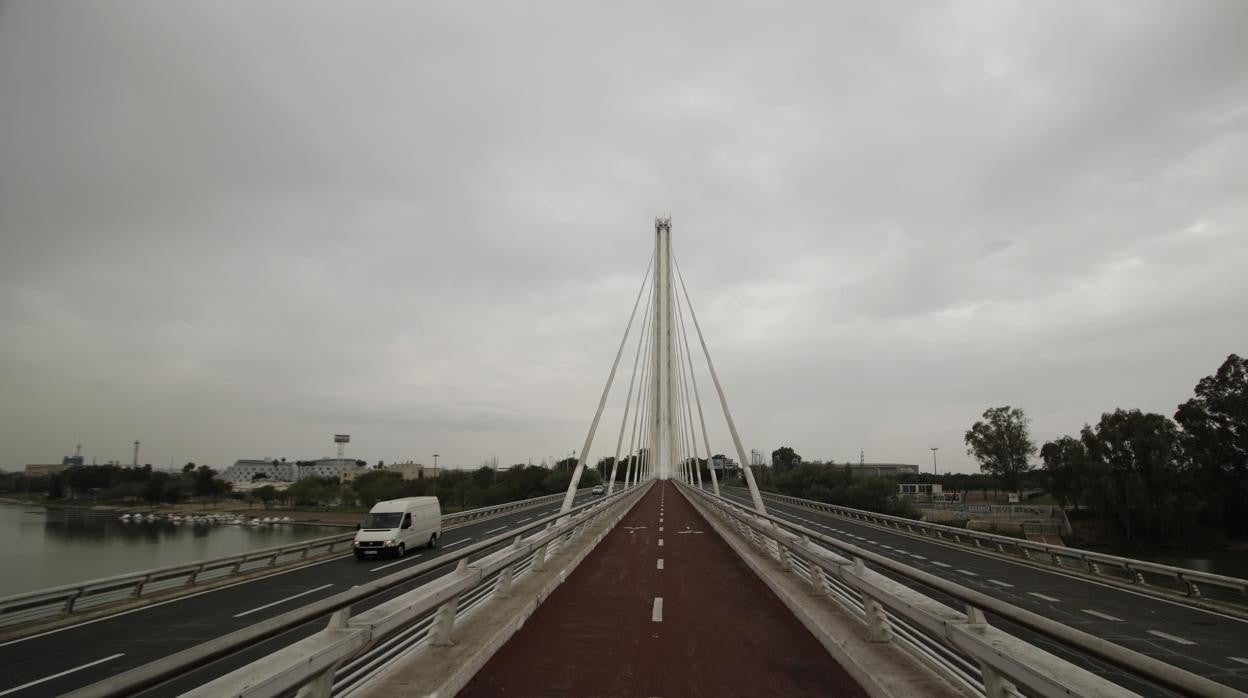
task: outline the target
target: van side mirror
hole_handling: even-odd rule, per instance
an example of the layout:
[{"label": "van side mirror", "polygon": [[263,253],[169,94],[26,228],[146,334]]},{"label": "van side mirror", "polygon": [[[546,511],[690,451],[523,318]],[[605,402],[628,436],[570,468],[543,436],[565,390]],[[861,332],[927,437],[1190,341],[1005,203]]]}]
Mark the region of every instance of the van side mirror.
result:
[{"label": "van side mirror", "polygon": [[357,523],[356,527],[355,527],[357,531],[362,529],[362,524]]}]

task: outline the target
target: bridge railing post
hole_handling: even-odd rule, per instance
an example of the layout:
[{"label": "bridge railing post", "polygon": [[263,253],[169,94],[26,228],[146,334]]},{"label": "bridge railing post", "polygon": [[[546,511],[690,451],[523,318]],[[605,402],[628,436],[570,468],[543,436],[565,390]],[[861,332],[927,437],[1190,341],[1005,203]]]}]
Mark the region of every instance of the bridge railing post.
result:
[{"label": "bridge railing post", "polygon": [[[516,563],[507,566],[500,571],[495,593],[498,598],[511,598],[511,589],[514,578],[516,567]],[[518,535],[514,538],[511,548],[518,549],[522,546],[522,536]]]},{"label": "bridge railing post", "polygon": [[[453,646],[453,633],[459,597],[457,594],[438,607],[428,633],[429,645],[436,647]],[[467,567],[467,558],[462,558],[457,565],[455,574],[462,574]]]},{"label": "bridge railing post", "polygon": [[[982,661],[976,661],[981,670],[986,698],[1006,698],[1019,695],[1017,688],[1001,673],[994,667]],[[967,623],[973,625],[988,625],[982,610],[976,607],[967,605]]]},{"label": "bridge railing post", "polygon": [[[862,596],[865,620],[868,628],[868,641],[882,643],[890,642],[893,636],[893,632],[882,604],[875,598],[864,592]],[[853,559],[853,571],[861,577],[865,571],[865,564],[862,558],[857,557]]]},{"label": "bridge railing post", "polygon": [[[337,662],[327,667],[297,691],[296,698],[331,698],[334,675],[343,662]],[[350,606],[334,612],[331,616],[327,627],[331,629],[344,629],[349,627]]]}]

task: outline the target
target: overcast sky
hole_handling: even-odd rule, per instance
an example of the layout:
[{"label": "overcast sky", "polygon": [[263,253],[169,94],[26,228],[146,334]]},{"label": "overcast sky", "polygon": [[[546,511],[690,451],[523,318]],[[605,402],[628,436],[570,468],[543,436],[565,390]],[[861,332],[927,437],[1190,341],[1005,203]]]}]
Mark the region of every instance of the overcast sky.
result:
[{"label": "overcast sky", "polygon": [[[790,445],[806,458],[930,463],[936,445],[941,469],[974,470],[961,436],[988,406],[1010,404],[1027,410],[1037,442],[1075,431],[1117,406],[1169,414],[1230,353],[1248,353],[1248,9],[1244,1],[714,3],[586,3],[42,2],[0,4],[0,468],[59,461],[80,437],[86,459],[131,461],[131,442],[142,440],[141,462],[228,465],[238,458],[332,456],[332,433],[351,433],[350,456],[472,467],[496,455],[502,466],[579,451],[652,250],[654,216],[671,214],[675,247],[747,450]],[[613,454],[631,350],[591,456]],[[714,450],[732,452],[721,416],[710,429]]]}]

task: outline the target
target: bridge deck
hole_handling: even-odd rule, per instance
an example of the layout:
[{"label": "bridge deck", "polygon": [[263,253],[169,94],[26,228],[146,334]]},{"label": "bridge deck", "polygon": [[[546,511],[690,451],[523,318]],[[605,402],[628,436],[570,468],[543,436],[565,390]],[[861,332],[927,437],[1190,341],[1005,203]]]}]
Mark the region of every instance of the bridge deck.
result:
[{"label": "bridge deck", "polygon": [[646,495],[458,695],[466,697],[508,695],[713,696],[861,696],[864,692],[671,485],[660,482]]}]

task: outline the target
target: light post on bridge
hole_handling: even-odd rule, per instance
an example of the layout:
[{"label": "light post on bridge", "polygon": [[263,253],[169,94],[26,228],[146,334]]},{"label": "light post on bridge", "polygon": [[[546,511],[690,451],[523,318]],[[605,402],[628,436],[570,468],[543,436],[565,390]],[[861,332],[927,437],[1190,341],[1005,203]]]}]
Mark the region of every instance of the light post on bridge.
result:
[{"label": "light post on bridge", "polygon": [[937,469],[936,458],[936,452],[940,447],[929,447],[932,452],[933,460],[933,474],[938,475]]},{"label": "light post on bridge", "polygon": [[439,454],[434,453],[436,454],[433,454],[434,464],[434,468],[435,474],[437,471],[437,459],[439,458]]}]

